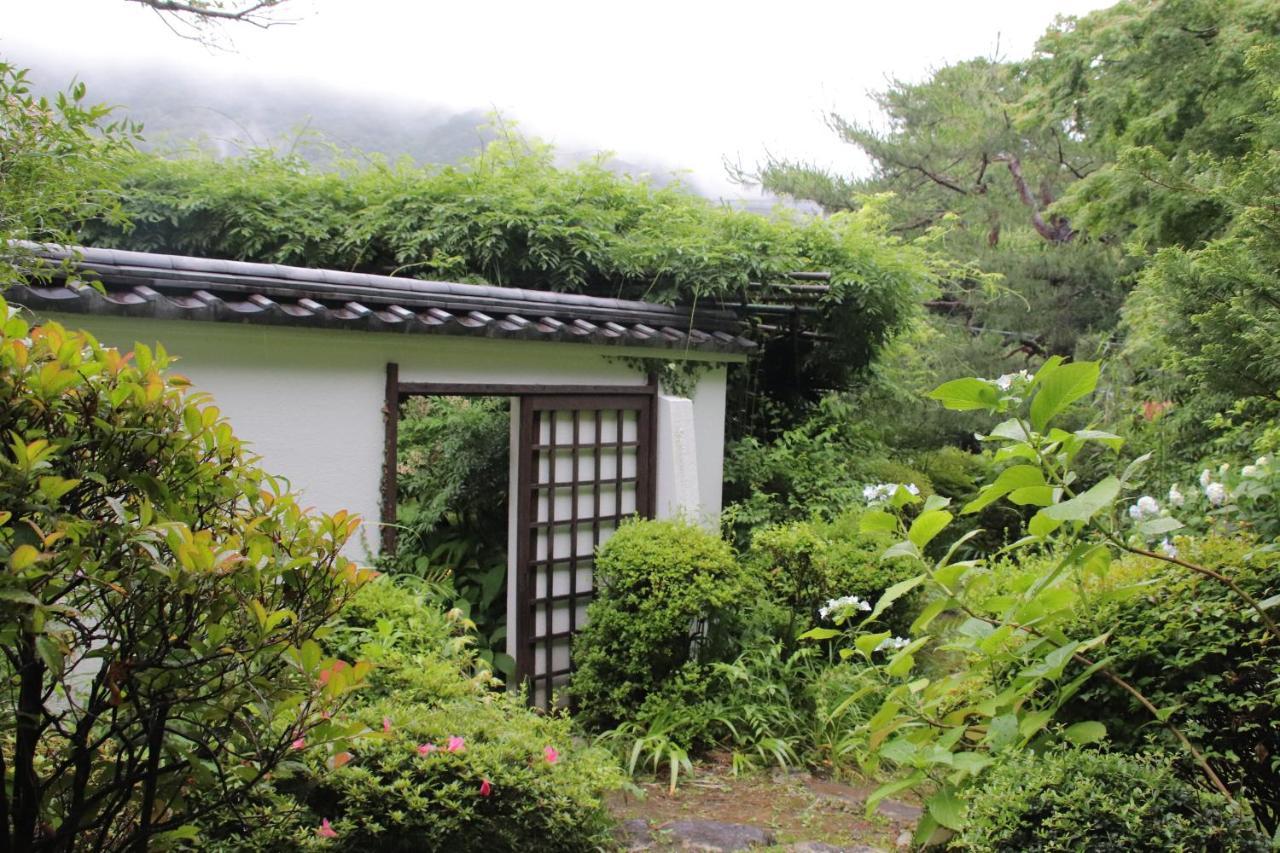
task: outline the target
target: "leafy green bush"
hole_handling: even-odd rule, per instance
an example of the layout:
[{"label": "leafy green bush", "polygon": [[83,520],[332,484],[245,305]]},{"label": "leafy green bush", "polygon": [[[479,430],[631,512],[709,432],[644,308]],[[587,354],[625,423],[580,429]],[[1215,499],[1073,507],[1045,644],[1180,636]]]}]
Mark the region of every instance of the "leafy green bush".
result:
[{"label": "leafy green bush", "polygon": [[[314,763],[307,783],[286,788],[293,807],[256,828],[251,822],[227,821],[210,831],[207,846],[226,851],[274,851],[305,850],[325,846],[319,833],[326,826],[333,834],[331,846],[350,851],[421,851],[563,850],[592,851],[609,846],[611,823],[601,795],[622,782],[616,763],[605,751],[575,744],[567,717],[535,715],[517,694],[493,694],[483,701],[468,699],[431,707],[388,700],[369,705],[360,716],[381,735],[363,739],[340,767],[330,768]],[[260,812],[288,806],[288,800],[260,803]]]},{"label": "leafy green bush", "polygon": [[291,743],[301,736],[332,744],[346,734],[335,718],[343,694],[366,669],[325,660],[316,639],[368,574],[339,553],[360,524],[354,515],[313,515],[277,480],[261,470],[207,395],[192,392],[186,379],[168,372],[170,356],[139,345],[129,355],[51,322],[32,328],[14,308],[0,302],[0,564],[0,842],[7,849],[145,849],[186,833],[193,795],[210,808],[233,804],[287,763]]},{"label": "leafy green bush", "polygon": [[[1273,832],[1280,817],[1280,771],[1275,764],[1280,753],[1280,647],[1225,585],[1181,568],[1141,558],[1127,558],[1113,566],[1113,572],[1149,582],[1134,596],[1112,601],[1092,601],[1080,608],[1077,623],[1066,628],[1069,636],[1090,636],[1110,631],[1108,654],[1113,670],[1144,692],[1157,707],[1172,709],[1170,720],[1203,750],[1220,778],[1250,801],[1261,823]],[[1182,557],[1228,575],[1257,600],[1269,600],[1280,593],[1280,553],[1259,551],[1243,538],[1210,537],[1203,540],[1178,539]],[[1129,750],[1143,749],[1150,741],[1174,748],[1167,729],[1152,724],[1148,714],[1108,680],[1091,679],[1065,710],[1067,719],[1096,719],[1105,722],[1113,744]],[[1193,767],[1184,767],[1188,776],[1197,774]]]},{"label": "leafy green bush", "polygon": [[[819,610],[828,600],[853,595],[874,605],[888,587],[916,574],[921,567],[913,560],[882,560],[881,555],[893,540],[889,535],[859,531],[860,508],[843,513],[831,522],[800,522],[764,528],[754,535],[747,561],[761,577],[772,600],[788,605],[797,618],[789,621],[791,627],[810,625],[819,618]],[[882,623],[898,633],[905,633],[916,604],[914,596],[906,595],[894,602],[881,618]],[[795,639],[793,633],[784,640]]]},{"label": "leafy green bush", "polygon": [[362,700],[387,699],[427,706],[458,698],[481,695],[495,684],[489,667],[476,659],[474,625],[455,609],[446,611],[446,592],[411,576],[385,575],[363,586],[342,610],[338,624],[326,635],[324,643],[336,656],[369,661],[373,667],[360,694]]},{"label": "leafy green bush", "polygon": [[1039,756],[1023,754],[998,764],[972,798],[964,831],[952,842],[953,849],[972,851],[1116,851],[1266,851],[1270,847],[1244,814],[1222,797],[1193,788],[1154,760],[1081,750],[1062,750]]},{"label": "leafy green bush", "polygon": [[720,650],[726,608],[742,605],[745,578],[727,542],[684,520],[626,522],[599,551],[595,566],[597,592],[587,611],[587,623],[575,638],[573,652],[576,669],[569,690],[580,708],[579,719],[587,725],[602,728],[630,718],[645,699],[696,657],[710,659]]},{"label": "leafy green bush", "polygon": [[[476,659],[472,624],[457,611],[444,611],[445,592],[416,578],[384,576],[364,586],[344,609],[325,642],[336,652],[364,654],[375,665],[366,688],[357,694],[357,718],[368,733],[335,756],[306,742],[292,775],[281,777],[232,810],[221,810],[204,820],[199,848],[226,851],[287,851],[334,847],[356,851],[433,851],[512,849],[593,850],[607,841],[608,820],[601,803],[602,794],[622,781],[618,766],[605,751],[582,747],[574,740],[567,717],[540,715],[529,709],[520,695],[493,692],[490,670]],[[461,738],[464,748],[450,753],[450,738]],[[488,780],[488,795],[480,788]]]},{"label": "leafy green bush", "polygon": [[505,653],[507,560],[509,407],[507,398],[472,398],[435,396],[409,398],[402,406],[397,440],[398,460],[398,491],[397,522],[401,526],[395,555],[382,563],[387,570],[444,582],[451,590],[449,606],[460,608],[474,624],[479,656],[508,680],[514,673],[514,661]]}]

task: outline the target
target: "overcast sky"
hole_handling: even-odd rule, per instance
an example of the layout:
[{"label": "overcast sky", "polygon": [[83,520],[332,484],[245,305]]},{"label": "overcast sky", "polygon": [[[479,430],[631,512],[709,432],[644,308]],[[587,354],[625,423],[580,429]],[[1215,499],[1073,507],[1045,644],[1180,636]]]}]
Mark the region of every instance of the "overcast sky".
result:
[{"label": "overcast sky", "polygon": [[689,169],[702,187],[730,195],[741,194],[724,178],[723,158],[754,164],[768,151],[853,172],[865,168],[853,150],[837,141],[823,123],[824,111],[865,118],[873,114],[866,92],[882,87],[888,76],[919,80],[933,67],[978,55],[1025,56],[1057,14],[1081,14],[1110,4],[1102,0],[930,0],[723,2],[650,0],[646,2],[434,2],[430,0],[292,0],[279,15],[297,23],[260,32],[243,26],[225,28],[234,49],[216,51],[176,37],[153,12],[123,0],[0,0],[0,55],[73,57],[91,85],[93,69],[114,66],[180,67],[222,81],[303,80],[377,98],[461,109],[495,109],[520,120],[524,128],[570,151],[609,149],[624,157]]}]

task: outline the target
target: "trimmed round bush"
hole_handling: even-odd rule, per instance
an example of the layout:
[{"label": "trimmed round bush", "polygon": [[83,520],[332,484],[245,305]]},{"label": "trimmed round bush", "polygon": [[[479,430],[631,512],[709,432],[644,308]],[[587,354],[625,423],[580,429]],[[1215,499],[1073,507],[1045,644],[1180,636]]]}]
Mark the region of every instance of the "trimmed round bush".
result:
[{"label": "trimmed round bush", "polygon": [[1065,750],[1041,756],[1019,755],[997,765],[971,801],[965,828],[952,844],[953,849],[971,851],[1078,851],[1128,853],[1135,851],[1216,851],[1220,853],[1269,850],[1269,845],[1246,814],[1223,798],[1190,786],[1153,758],[1136,758],[1085,750]]},{"label": "trimmed round bush", "polygon": [[573,652],[576,669],[569,689],[578,709],[578,718],[589,727],[606,728],[632,716],[648,696],[691,661],[712,657],[719,648],[725,609],[743,604],[744,576],[728,544],[717,536],[682,520],[641,521],[624,523],[598,553],[595,566],[597,592],[587,611],[587,623],[575,639]]}]

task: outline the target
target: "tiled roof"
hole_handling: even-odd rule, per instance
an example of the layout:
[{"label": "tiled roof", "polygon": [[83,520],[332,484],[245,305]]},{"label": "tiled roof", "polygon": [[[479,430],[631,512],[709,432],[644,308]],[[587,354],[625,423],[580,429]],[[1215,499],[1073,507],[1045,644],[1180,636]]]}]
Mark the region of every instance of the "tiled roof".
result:
[{"label": "tiled roof", "polygon": [[56,262],[70,258],[82,277],[102,284],[102,290],[77,281],[33,282],[8,288],[5,299],[36,310],[164,319],[183,319],[382,332],[445,334],[531,340],[568,341],[732,353],[749,353],[756,345],[739,334],[741,325],[732,312],[678,307],[573,294],[420,280],[339,271],[104,249],[39,246],[35,253]]}]

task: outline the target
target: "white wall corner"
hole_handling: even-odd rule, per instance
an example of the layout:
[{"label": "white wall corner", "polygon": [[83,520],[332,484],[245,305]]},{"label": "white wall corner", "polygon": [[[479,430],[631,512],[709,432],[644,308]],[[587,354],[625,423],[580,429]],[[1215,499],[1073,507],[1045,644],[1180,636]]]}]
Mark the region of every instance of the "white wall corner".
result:
[{"label": "white wall corner", "polygon": [[699,486],[694,408],[689,398],[658,395],[656,513],[659,518],[682,516],[708,527],[714,527],[714,518],[702,504]]}]

